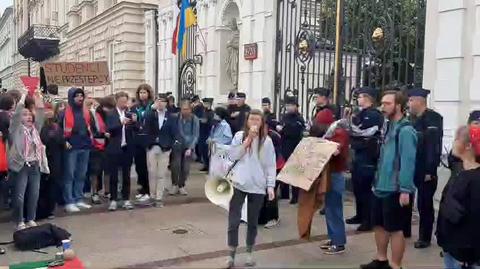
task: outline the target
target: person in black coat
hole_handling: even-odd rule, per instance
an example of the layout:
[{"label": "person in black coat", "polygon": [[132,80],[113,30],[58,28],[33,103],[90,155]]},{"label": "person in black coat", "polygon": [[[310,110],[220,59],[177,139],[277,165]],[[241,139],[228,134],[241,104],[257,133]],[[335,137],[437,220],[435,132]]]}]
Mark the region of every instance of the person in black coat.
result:
[{"label": "person in black coat", "polygon": [[145,132],[147,135],[147,158],[149,177],[150,192],[149,196],[153,201],[155,206],[159,207],[163,207],[163,195],[165,188],[167,177],[167,173],[169,161],[169,157],[175,140],[176,129],[176,116],[167,110],[167,96],[164,94],[159,94],[151,111],[150,110],[146,116],[145,123]]},{"label": "person in black coat", "polygon": [[207,140],[210,134],[213,124],[214,113],[212,109],[213,102],[214,98],[203,98],[202,100],[204,109],[202,118],[199,118],[200,122],[200,126],[198,146],[198,152],[204,167],[200,170],[207,173],[209,169],[209,150]]},{"label": "person in black coat", "polygon": [[263,110],[266,122],[266,123],[270,129],[276,131],[276,127],[280,124],[272,110],[271,102],[270,98],[266,97],[264,98],[262,98],[262,110]]},{"label": "person in black coat", "polygon": [[417,204],[420,217],[419,232],[419,239],[415,244],[415,248],[425,248],[430,246],[433,228],[434,218],[434,207],[433,198],[437,188],[438,180],[437,169],[440,163],[442,151],[443,125],[443,118],[439,113],[427,108],[426,99],[430,91],[420,88],[416,88],[409,91],[409,105],[411,116],[411,120],[418,136],[416,161],[414,182],[417,188]]},{"label": "person in black coat", "polygon": [[105,151],[107,156],[108,164],[108,169],[110,177],[110,194],[111,194],[109,210],[113,211],[117,210],[117,203],[120,199],[118,192],[118,173],[120,169],[122,173],[122,193],[121,197],[124,201],[123,206],[126,209],[133,209],[133,205],[130,201],[130,174],[131,166],[133,161],[134,135],[135,130],[138,129],[137,122],[137,115],[128,110],[128,101],[129,97],[127,93],[123,92],[115,93],[116,107],[112,112],[108,114],[106,119],[107,131],[110,135]]},{"label": "person in black coat", "polygon": [[469,127],[463,126],[458,129],[455,139],[452,152],[456,157],[462,160],[463,170],[451,178],[443,190],[439,208],[436,233],[438,245],[442,248],[444,260],[445,268],[477,268],[480,261],[480,229],[477,229],[480,225],[480,164],[479,160],[480,150],[480,145],[478,139],[480,135],[480,131],[479,127],[473,126]]},{"label": "person in black coat", "polygon": [[37,210],[37,220],[54,217],[54,212],[56,203],[61,195],[61,187],[63,172],[63,157],[65,149],[65,141],[61,127],[55,120],[53,108],[50,104],[45,104],[45,115],[46,119],[40,133],[41,142],[46,146],[46,154],[50,171],[50,174],[42,174],[40,185],[40,189]]},{"label": "person in black coat", "polygon": [[227,109],[228,115],[227,120],[226,118],[228,124],[229,124],[232,131],[233,136],[234,135],[236,130],[233,129],[235,122],[235,118],[231,117],[239,110],[237,104],[236,95],[234,92],[230,92],[228,95],[228,100]]},{"label": "person in black coat", "polygon": [[[303,133],[305,129],[305,121],[302,116],[298,111],[298,103],[295,97],[289,97],[285,100],[286,104],[286,109],[287,113],[283,117],[280,125],[277,126],[277,130],[280,134],[282,138],[282,154],[286,161],[291,156],[297,146],[303,138]],[[292,196],[290,202],[292,204],[296,204],[298,201],[298,188],[292,186]],[[287,191],[283,190],[281,195],[288,200],[288,188]]]}]

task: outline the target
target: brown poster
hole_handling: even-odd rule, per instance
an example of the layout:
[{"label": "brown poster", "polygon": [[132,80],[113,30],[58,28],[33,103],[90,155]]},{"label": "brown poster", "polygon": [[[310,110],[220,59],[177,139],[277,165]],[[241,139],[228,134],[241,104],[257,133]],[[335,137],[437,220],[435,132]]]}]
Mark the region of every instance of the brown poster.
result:
[{"label": "brown poster", "polygon": [[47,82],[49,84],[55,84],[59,86],[98,86],[110,84],[110,78],[107,61],[101,61],[99,62],[58,62],[46,63],[43,65]]},{"label": "brown poster", "polygon": [[319,176],[335,151],[337,150],[338,144],[321,138],[311,137],[305,137],[299,144],[286,163],[284,167],[277,177],[277,179],[283,182],[303,189],[307,191],[309,190],[312,184]]}]

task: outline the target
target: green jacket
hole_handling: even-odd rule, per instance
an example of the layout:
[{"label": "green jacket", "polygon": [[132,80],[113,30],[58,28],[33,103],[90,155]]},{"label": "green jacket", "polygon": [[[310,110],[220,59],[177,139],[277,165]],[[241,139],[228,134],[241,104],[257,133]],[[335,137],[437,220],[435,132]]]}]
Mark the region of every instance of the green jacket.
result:
[{"label": "green jacket", "polygon": [[[388,130],[384,137],[384,144],[382,145],[376,180],[374,187],[374,192],[377,197],[385,197],[392,193],[402,192],[403,193],[414,193],[415,189],[414,181],[414,177],[416,158],[417,136],[415,129],[411,125],[407,125],[400,128],[401,125],[408,124],[408,120],[405,118],[397,122],[389,122]],[[396,136],[399,131],[398,142],[398,153],[396,154],[397,149],[396,144]]]}]

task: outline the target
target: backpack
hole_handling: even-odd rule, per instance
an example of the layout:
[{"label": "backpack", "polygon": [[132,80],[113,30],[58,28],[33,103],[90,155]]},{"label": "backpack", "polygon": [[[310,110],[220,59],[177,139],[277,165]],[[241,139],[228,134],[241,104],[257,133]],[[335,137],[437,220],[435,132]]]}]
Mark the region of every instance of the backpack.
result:
[{"label": "backpack", "polygon": [[38,226],[27,228],[22,230],[16,231],[13,235],[14,243],[16,248],[23,251],[41,249],[50,246],[58,246],[62,245],[62,240],[69,239],[71,236],[70,232],[49,223]]}]

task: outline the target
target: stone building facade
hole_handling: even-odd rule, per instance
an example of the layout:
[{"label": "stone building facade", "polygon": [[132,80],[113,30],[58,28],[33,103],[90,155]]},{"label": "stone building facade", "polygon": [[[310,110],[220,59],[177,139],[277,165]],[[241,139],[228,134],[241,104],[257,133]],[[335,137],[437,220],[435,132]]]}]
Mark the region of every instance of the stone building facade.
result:
[{"label": "stone building facade", "polygon": [[14,54],[16,50],[16,39],[13,16],[13,7],[9,7],[4,10],[2,17],[0,19],[0,72],[1,88],[9,89],[14,86],[14,75],[13,68],[14,58]]}]

